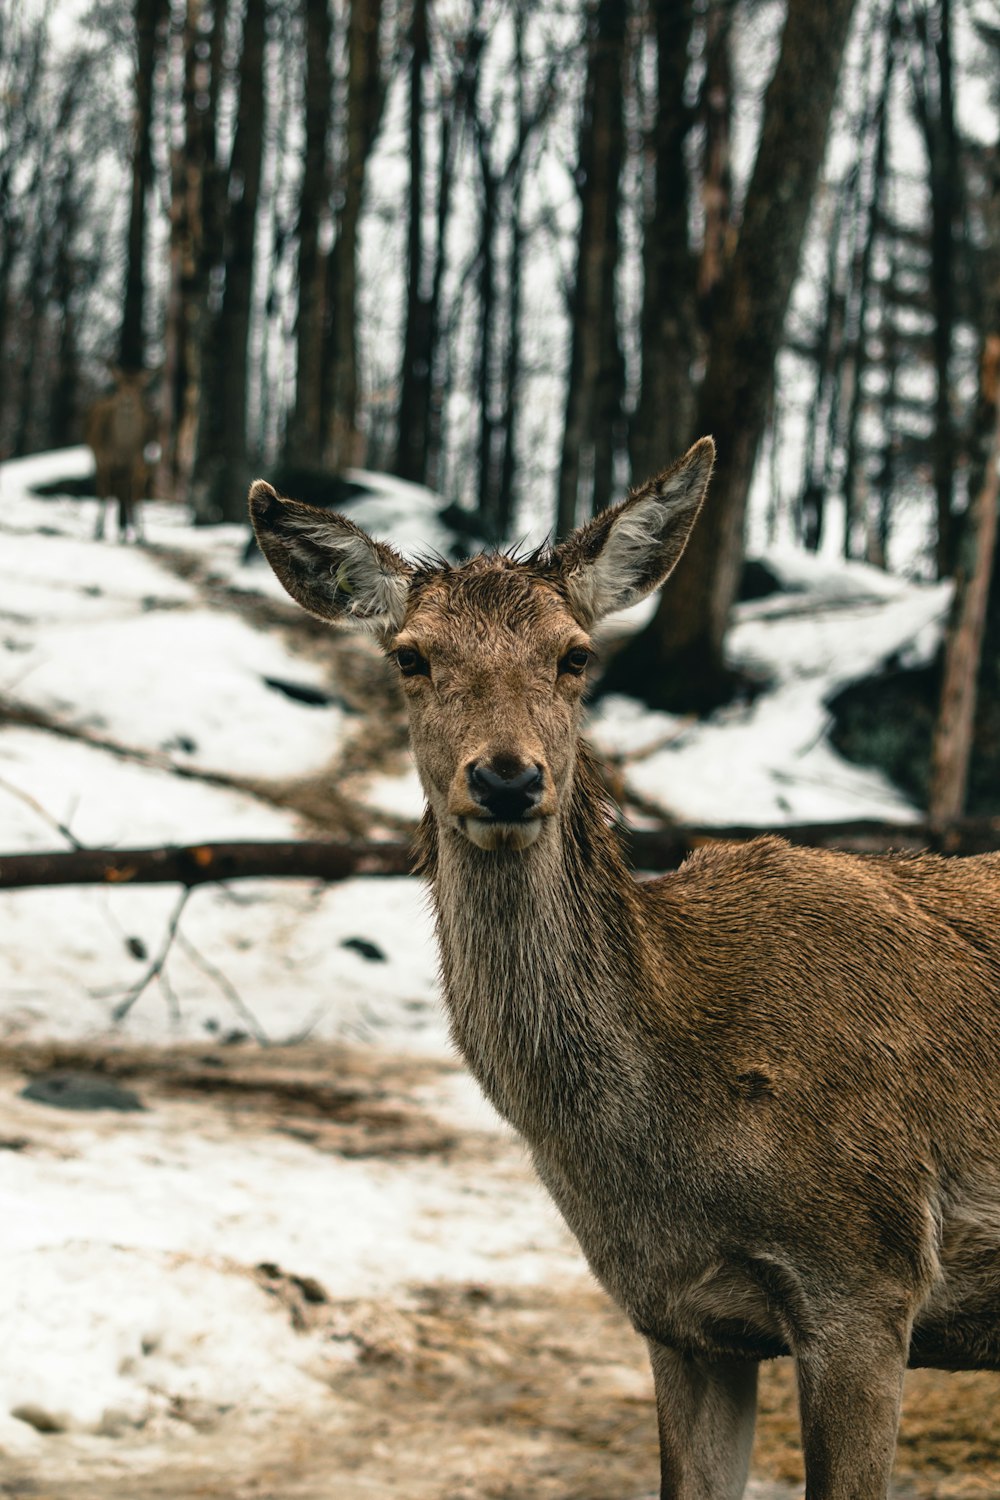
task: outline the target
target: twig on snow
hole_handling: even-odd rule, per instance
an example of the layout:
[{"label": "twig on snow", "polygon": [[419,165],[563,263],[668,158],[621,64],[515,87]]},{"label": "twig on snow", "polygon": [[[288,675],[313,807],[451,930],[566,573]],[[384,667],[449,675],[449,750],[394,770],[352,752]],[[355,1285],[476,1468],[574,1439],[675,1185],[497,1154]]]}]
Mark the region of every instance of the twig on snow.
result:
[{"label": "twig on snow", "polygon": [[191,887],[184,887],[169,920],[164,940],[158,953],[139,980],[113,1008],[111,1014],[113,1022],[118,1025],[123,1021],[154,978],[160,977],[173,943],[177,935],[179,922],[185,906],[191,894]]}]

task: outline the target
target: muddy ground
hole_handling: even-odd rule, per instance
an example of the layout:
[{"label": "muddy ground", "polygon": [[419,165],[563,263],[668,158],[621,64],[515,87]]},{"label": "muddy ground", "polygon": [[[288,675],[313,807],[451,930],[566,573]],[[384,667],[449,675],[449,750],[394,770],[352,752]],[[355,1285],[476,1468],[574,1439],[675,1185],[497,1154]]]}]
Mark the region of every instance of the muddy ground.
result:
[{"label": "muddy ground", "polygon": [[[252,1500],[529,1500],[645,1500],[656,1487],[656,1447],[651,1385],[640,1341],[584,1271],[555,1285],[523,1277],[512,1263],[508,1279],[423,1283],[406,1280],[406,1244],[399,1243],[400,1282],[391,1296],[338,1298],[319,1282],[266,1261],[246,1268],[264,1303],[278,1304],[304,1347],[337,1351],[319,1401],[306,1412],[279,1403],[264,1411],[162,1396],[155,1417],[100,1434],[66,1430],[41,1433],[33,1456],[0,1452],[0,1494],[42,1500],[160,1500],[205,1496]],[[444,1098],[457,1070],[450,1064],[311,1046],[275,1052],[251,1048],[151,1050],[37,1046],[8,1050],[0,1059],[0,1147],[45,1167],[99,1132],[128,1131],[135,1117],[103,1111],[88,1116],[88,1135],[79,1135],[79,1116],[20,1097],[25,1080],[68,1070],[135,1088],[168,1131],[246,1139],[288,1135],[314,1152],[318,1183],[336,1154],[356,1161],[436,1164],[458,1181],[481,1179],[485,1163],[518,1191],[533,1192],[521,1149],[508,1136],[462,1130],[434,1100]],[[919,1500],[1000,1500],[1000,1376],[919,1371],[909,1375],[897,1467],[897,1494]],[[761,1408],[753,1465],[758,1500],[802,1494],[793,1380],[785,1361],[762,1371]]]}]

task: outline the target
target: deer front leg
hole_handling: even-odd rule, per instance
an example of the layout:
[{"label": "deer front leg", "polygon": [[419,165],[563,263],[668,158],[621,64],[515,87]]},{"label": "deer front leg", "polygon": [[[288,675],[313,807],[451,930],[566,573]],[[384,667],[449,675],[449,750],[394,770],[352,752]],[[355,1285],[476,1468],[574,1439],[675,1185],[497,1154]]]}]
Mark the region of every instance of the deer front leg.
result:
[{"label": "deer front leg", "polygon": [[909,1338],[909,1322],[903,1327],[881,1327],[873,1323],[849,1328],[827,1329],[796,1352],[796,1358],[806,1478],[806,1500],[886,1500],[895,1450]]},{"label": "deer front leg", "polygon": [[650,1350],[655,1386],[660,1440],[661,1500],[740,1500],[746,1484],[756,1415],[758,1365],[751,1361],[691,1357],[651,1341]]}]

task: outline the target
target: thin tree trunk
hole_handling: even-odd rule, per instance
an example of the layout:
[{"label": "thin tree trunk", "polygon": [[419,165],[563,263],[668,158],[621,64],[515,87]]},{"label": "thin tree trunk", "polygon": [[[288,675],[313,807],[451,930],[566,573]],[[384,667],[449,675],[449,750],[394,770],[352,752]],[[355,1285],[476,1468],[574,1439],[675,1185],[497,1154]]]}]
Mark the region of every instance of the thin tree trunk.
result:
[{"label": "thin tree trunk", "polygon": [[154,75],[158,30],[166,12],[164,0],[135,0],[136,59],[131,191],[127,246],[125,291],[119,342],[119,363],[125,370],[141,370],[145,361],[145,250],[148,195],[153,176],[151,147]]},{"label": "thin tree trunk", "polygon": [[[692,0],[653,7],[657,48],[657,107],[651,139],[654,179],[651,211],[643,230],[643,295],[641,317],[641,388],[638,404],[630,424],[630,460],[633,480],[640,481],[660,470],[684,449],[693,425],[696,386],[692,375],[698,348],[698,268],[689,243],[690,184],[685,152],[691,121],[679,102],[683,100],[688,69],[694,10]],[[707,259],[703,257],[706,305],[712,289]],[[722,8],[713,0],[710,14],[718,14]],[[722,157],[716,150],[713,157],[719,165]],[[728,99],[721,113],[728,116]],[[714,103],[713,119],[720,114]]]},{"label": "thin tree trunk", "polygon": [[432,357],[429,301],[423,283],[425,272],[422,220],[424,212],[424,76],[430,61],[427,15],[428,0],[413,0],[410,33],[409,153],[410,173],[408,210],[406,318],[400,388],[397,449],[395,471],[402,479],[425,482]]},{"label": "thin tree trunk", "polygon": [[329,0],[303,0],[305,43],[305,126],[304,165],[299,198],[298,235],[298,303],[296,323],[296,374],[295,401],[288,428],[287,449],[296,464],[316,467],[322,458],[322,368],[328,310],[326,306],[325,257],[320,250],[321,221],[329,211],[330,172],[329,153],[333,84],[331,60],[332,26]]},{"label": "thin tree trunk", "polygon": [[963,533],[963,554],[956,573],[955,594],[945,653],[940,705],[932,743],[928,817],[933,826],[941,827],[961,816],[965,807],[976,707],[977,688],[997,534],[998,467],[1000,463],[1000,336],[992,335],[985,344],[983,389],[990,392],[997,412],[993,441],[980,490],[972,502]]},{"label": "thin tree trunk", "polygon": [[[510,239],[508,281],[508,339],[505,360],[504,385],[504,408],[501,426],[502,456],[497,503],[497,528],[500,538],[510,537],[514,521],[517,460],[517,420],[520,406],[522,287],[525,235],[522,220],[522,195],[524,174],[518,171],[512,184],[510,211]],[[523,120],[523,99],[520,112]]]},{"label": "thin tree trunk", "polygon": [[756,457],[771,401],[775,363],[820,168],[854,1],[790,0],[779,59],[765,97],[761,136],[744,210],[740,236],[719,295],[718,316],[714,319],[705,378],[699,393],[696,428],[715,435],[719,457],[708,504],[650,625],[615,659],[608,683],[665,708],[707,710],[731,696],[735,682],[724,661],[724,639],[742,568],[745,508]]},{"label": "thin tree trunk", "polygon": [[[734,11],[728,0],[709,0],[706,17],[705,65],[706,73],[702,94],[705,140],[702,193],[705,217],[702,247],[698,262],[697,287],[702,326],[710,331],[715,291],[722,283],[732,248],[731,116],[733,87],[730,48],[730,29]],[[673,97],[682,97],[684,78],[683,73],[676,81],[677,95],[662,91],[660,96],[666,103]],[[673,6],[657,7],[670,12]]]},{"label": "thin tree trunk", "polygon": [[627,8],[620,0],[597,0],[591,21],[584,103],[579,138],[578,179],[581,208],[576,277],[571,304],[571,342],[556,520],[556,533],[562,537],[577,523],[581,502],[586,512],[605,506],[612,498],[614,444],[620,441],[624,392],[624,363],[617,328],[615,280],[619,257],[620,177],[624,150],[622,100]]},{"label": "thin tree trunk", "polygon": [[247,0],[241,56],[239,100],[229,173],[229,213],[226,228],[225,283],[220,310],[210,337],[214,345],[209,380],[203,388],[196,474],[196,510],[200,520],[243,521],[245,514],[245,495],[250,475],[247,436],[248,347],[251,319],[258,202],[262,165],[264,113],[263,82],[267,0]]},{"label": "thin tree trunk", "polygon": [[845,512],[843,549],[845,558],[850,559],[854,554],[853,536],[859,511],[858,497],[860,458],[860,429],[864,390],[864,378],[868,363],[867,322],[872,284],[872,259],[879,218],[883,208],[885,192],[888,111],[887,107],[895,61],[894,32],[896,7],[892,0],[885,18],[885,54],[871,107],[874,135],[870,181],[863,205],[863,221],[858,231],[860,246],[855,248],[852,297],[845,331],[848,343],[845,357],[849,394],[844,445],[843,491]]},{"label": "thin tree trunk", "polygon": [[215,29],[221,28],[223,17],[216,14],[207,58],[200,54],[208,39],[212,0],[187,0],[179,44],[184,58],[183,91],[184,132],[182,141],[171,154],[170,280],[165,331],[161,411],[162,460],[158,486],[162,493],[187,500],[195,458],[202,374],[203,347],[207,326],[208,270],[205,245],[205,219],[210,167],[214,161],[216,124],[214,106],[219,91],[212,69],[217,66]]},{"label": "thin tree trunk", "polygon": [[951,0],[937,0],[938,33],[933,45],[934,60],[931,64],[929,39],[925,44],[928,71],[934,69],[934,102],[930,103],[925,92],[922,113],[930,164],[931,238],[930,284],[934,316],[933,346],[936,383],[931,451],[937,522],[935,557],[939,578],[950,576],[954,566],[953,488],[957,454],[957,438],[952,410],[951,362],[956,320],[955,291],[955,226],[961,192],[960,167],[954,110],[951,47]]},{"label": "thin tree trunk", "polygon": [[55,447],[68,446],[77,435],[77,397],[80,385],[79,352],[75,307],[76,269],[73,254],[73,241],[79,225],[80,205],[72,190],[72,167],[66,158],[62,165],[63,177],[56,216],[58,238],[55,246],[52,286],[52,299],[58,315],[58,329],[55,367],[48,426],[48,441]]},{"label": "thin tree trunk", "polygon": [[364,438],[359,426],[359,387],[357,337],[357,266],[359,230],[367,165],[377,134],[386,96],[380,65],[379,42],[382,19],[382,0],[351,0],[348,22],[347,138],[343,180],[343,203],[336,238],[327,266],[328,301],[322,382],[322,431],[324,463],[336,469],[359,464],[364,460]]}]

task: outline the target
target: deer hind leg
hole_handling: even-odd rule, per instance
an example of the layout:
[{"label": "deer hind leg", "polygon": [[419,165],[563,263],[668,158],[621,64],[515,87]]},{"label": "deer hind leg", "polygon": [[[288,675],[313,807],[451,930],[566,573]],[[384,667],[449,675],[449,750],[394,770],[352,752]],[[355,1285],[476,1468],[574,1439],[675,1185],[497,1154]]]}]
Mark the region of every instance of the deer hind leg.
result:
[{"label": "deer hind leg", "polygon": [[886,1500],[895,1450],[909,1335],[909,1320],[879,1325],[877,1312],[867,1322],[845,1327],[826,1328],[796,1351],[799,1396],[806,1475],[806,1500]]},{"label": "deer hind leg", "polygon": [[758,1365],[750,1360],[694,1358],[658,1344],[650,1343],[659,1425],[661,1472],[661,1500],[740,1500],[746,1485],[756,1414]]}]

